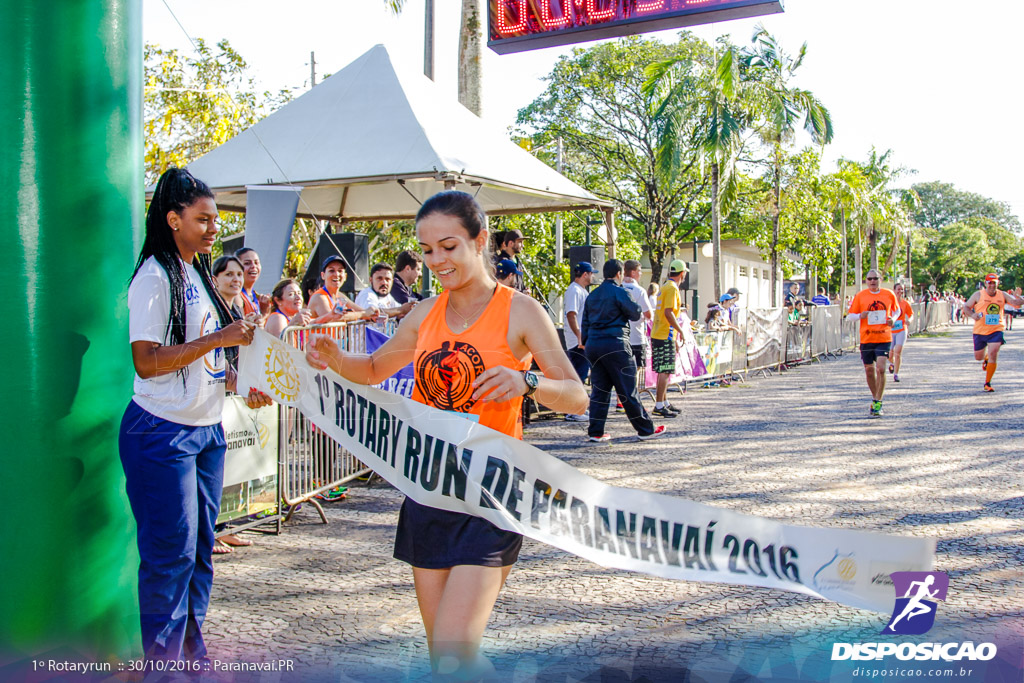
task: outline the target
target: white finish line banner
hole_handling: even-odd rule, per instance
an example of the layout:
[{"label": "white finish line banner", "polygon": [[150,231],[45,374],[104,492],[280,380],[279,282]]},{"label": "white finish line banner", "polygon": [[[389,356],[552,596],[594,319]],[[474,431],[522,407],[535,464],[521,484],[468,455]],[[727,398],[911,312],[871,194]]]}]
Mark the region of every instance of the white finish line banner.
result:
[{"label": "white finish line banner", "polygon": [[395,394],[348,382],[332,371],[317,371],[307,364],[303,353],[259,329],[252,344],[239,350],[239,393],[255,386],[276,400],[299,409],[312,422],[403,493],[424,505],[483,517],[501,528],[520,533],[604,566],[642,572],[666,578],[767,587],[800,592],[851,606],[889,613],[895,596],[889,572],[933,569],[935,540],[846,530],[795,526],[665,495],[606,485],[536,448],[452,413],[443,412]]}]

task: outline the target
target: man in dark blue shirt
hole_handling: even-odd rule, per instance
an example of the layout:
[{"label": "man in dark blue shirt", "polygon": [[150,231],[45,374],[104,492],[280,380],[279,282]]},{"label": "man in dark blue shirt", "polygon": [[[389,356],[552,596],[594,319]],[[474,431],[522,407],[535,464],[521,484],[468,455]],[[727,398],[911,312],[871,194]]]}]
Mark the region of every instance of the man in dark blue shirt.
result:
[{"label": "man in dark blue shirt", "polygon": [[587,358],[591,364],[590,370],[592,389],[589,414],[588,440],[595,442],[607,442],[611,437],[604,432],[612,388],[616,390],[631,424],[642,441],[665,434],[665,426],[655,427],[640,401],[637,386],[637,367],[629,342],[629,322],[639,320],[641,313],[640,307],[622,286],[623,274],[623,263],[612,258],[603,265],[604,280],[586,299],[582,316],[581,337]]}]

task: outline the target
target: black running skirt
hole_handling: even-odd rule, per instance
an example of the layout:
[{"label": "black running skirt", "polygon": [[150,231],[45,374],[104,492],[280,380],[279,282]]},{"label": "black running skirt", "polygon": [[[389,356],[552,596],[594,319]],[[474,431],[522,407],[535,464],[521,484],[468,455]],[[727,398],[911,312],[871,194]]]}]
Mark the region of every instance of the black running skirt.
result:
[{"label": "black running skirt", "polygon": [[401,508],[395,542],[394,557],[415,567],[429,569],[445,569],[460,565],[472,565],[492,567],[510,566],[516,562],[522,543],[522,536],[517,533],[502,530],[484,519],[470,515],[442,510],[422,505],[407,497]]}]

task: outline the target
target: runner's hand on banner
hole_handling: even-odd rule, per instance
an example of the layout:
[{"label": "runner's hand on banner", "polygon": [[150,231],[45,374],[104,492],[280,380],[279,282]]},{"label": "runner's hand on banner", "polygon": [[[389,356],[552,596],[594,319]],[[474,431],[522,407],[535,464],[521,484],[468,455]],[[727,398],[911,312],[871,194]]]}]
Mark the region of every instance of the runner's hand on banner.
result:
[{"label": "runner's hand on banner", "polygon": [[472,398],[478,400],[500,402],[505,402],[524,395],[528,388],[521,372],[502,366],[489,368],[481,373],[473,383],[475,388]]},{"label": "runner's hand on banner", "polygon": [[310,366],[320,370],[324,370],[330,367],[336,371],[340,369],[344,354],[334,339],[325,335],[313,335],[306,347],[306,359]]}]

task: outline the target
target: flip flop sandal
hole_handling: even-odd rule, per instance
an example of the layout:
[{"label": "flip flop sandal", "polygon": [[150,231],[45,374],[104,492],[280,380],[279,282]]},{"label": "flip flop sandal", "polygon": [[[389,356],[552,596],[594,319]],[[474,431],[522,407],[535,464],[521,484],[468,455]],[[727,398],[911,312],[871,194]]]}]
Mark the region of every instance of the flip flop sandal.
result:
[{"label": "flip flop sandal", "polygon": [[232,548],[226,545],[219,540],[215,542],[212,550],[213,554],[228,554],[232,552]]}]

